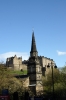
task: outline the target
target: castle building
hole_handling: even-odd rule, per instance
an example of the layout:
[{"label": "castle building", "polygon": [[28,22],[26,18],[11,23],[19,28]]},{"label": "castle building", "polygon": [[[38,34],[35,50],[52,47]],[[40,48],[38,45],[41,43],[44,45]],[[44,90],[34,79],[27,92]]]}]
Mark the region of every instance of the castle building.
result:
[{"label": "castle building", "polygon": [[6,61],[6,65],[9,69],[14,70],[21,70],[24,69],[22,70],[27,70],[27,66],[24,64],[22,64],[22,57],[17,57],[16,55],[13,57],[7,58]]},{"label": "castle building", "polygon": [[17,58],[16,54],[14,57],[7,58],[6,63],[7,67],[9,67],[13,69],[14,70],[19,70],[24,69],[22,70],[26,69],[27,71],[27,76],[23,75],[23,78],[21,74],[21,76],[16,76],[17,78],[22,77],[20,78],[25,80],[24,83],[25,81],[24,85],[25,84],[24,86],[26,87],[30,87],[28,88],[32,91],[30,92],[34,92],[32,93],[36,95],[37,92],[38,94],[40,90],[40,92],[43,91],[42,80],[42,76],[46,76],[50,70],[48,69],[51,69],[51,65],[49,68],[49,64],[52,63],[50,62],[55,63],[54,60],[43,56],[38,56],[38,52],[36,47],[36,43],[34,35],[34,31],[32,34],[32,38],[31,47],[30,56],[28,60],[26,60],[22,61],[22,57],[18,58]]}]

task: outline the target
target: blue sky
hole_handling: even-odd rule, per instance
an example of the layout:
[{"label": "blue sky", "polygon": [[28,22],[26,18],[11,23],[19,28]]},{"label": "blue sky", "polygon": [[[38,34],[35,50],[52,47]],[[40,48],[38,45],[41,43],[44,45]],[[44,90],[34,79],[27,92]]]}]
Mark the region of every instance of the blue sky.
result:
[{"label": "blue sky", "polygon": [[10,56],[14,56],[16,54],[18,56],[22,56],[23,58],[23,60],[28,58],[30,54],[31,45],[32,31],[33,29],[34,31],[36,42],[38,53],[39,57],[41,55],[49,58],[54,59],[54,60],[59,68],[65,65],[66,59],[66,24],[66,0],[0,0],[0,61],[5,61],[6,58]]}]

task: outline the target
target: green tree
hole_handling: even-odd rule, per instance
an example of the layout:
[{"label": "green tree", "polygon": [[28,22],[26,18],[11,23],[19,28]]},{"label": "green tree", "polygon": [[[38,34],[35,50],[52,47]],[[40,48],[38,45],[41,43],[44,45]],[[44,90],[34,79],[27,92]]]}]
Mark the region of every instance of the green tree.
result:
[{"label": "green tree", "polygon": [[13,76],[14,75],[10,74],[10,70],[2,64],[0,64],[0,93],[1,93],[3,89],[8,89],[10,94],[11,94],[16,91],[18,91],[21,95],[24,90],[23,84],[22,86],[23,81],[21,81]]},{"label": "green tree", "polygon": [[[52,97],[53,89],[53,85],[54,85],[54,95],[59,98],[64,97],[66,94],[66,74],[64,72],[63,74],[61,70],[61,73],[58,69],[54,69],[53,72],[53,76],[54,84],[53,84],[52,79],[52,70],[50,68],[48,75],[47,73],[47,77],[43,77],[42,81],[43,83],[44,90],[44,94],[50,94]],[[60,100],[61,100],[61,99],[60,98]]]},{"label": "green tree", "polygon": [[64,73],[66,73],[66,66],[65,66],[61,68],[61,72]]}]

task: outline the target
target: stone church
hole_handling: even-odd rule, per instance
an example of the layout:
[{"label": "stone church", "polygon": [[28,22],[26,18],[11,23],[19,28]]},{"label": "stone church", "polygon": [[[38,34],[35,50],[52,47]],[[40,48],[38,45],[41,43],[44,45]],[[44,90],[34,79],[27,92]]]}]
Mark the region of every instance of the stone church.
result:
[{"label": "stone church", "polygon": [[[36,46],[35,38],[34,35],[34,31],[32,34],[32,38],[31,47],[30,56],[28,60],[26,61],[27,60],[23,61],[22,60],[22,56],[21,58],[17,58],[16,54],[14,57],[8,58],[7,58],[6,62],[7,66],[9,66],[15,69],[15,70],[19,70],[24,69],[24,66],[27,70],[27,75],[29,75],[24,78],[26,79],[24,85],[26,86],[24,87],[29,87],[31,91],[35,94],[38,93],[38,92],[43,90],[42,83],[42,76],[46,76],[46,75],[51,67],[52,66],[48,67],[51,62],[54,63],[56,62],[52,61],[54,60],[43,56],[38,56],[38,52]],[[25,79],[22,77],[21,75],[22,79]],[[16,76],[17,78],[19,77],[17,76]]]}]

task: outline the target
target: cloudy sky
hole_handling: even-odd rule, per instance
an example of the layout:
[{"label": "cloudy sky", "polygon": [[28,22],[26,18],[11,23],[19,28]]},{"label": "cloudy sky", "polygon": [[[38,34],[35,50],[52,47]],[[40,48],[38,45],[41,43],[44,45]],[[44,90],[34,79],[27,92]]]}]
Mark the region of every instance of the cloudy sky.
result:
[{"label": "cloudy sky", "polygon": [[66,0],[0,0],[0,61],[4,61],[5,63],[6,58],[9,57],[14,56],[16,54],[18,56],[22,56],[23,60],[26,59],[28,59],[30,54],[31,44],[32,32],[34,29],[34,31],[36,42],[38,53],[39,57],[41,55],[49,58],[54,59],[54,60],[59,68],[65,65],[66,59],[66,24]]}]

